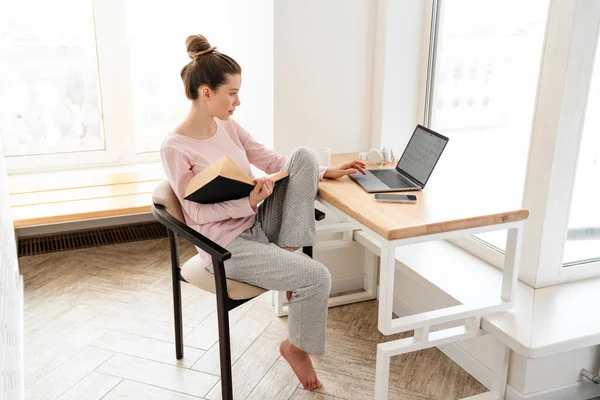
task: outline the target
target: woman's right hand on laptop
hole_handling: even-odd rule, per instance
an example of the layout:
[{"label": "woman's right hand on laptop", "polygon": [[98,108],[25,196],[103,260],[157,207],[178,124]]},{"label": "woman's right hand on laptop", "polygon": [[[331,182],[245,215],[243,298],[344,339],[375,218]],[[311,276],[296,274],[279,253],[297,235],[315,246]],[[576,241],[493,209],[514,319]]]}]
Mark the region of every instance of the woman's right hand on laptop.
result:
[{"label": "woman's right hand on laptop", "polygon": [[272,194],[274,185],[274,181],[269,177],[262,177],[253,180],[256,184],[255,188],[252,191],[249,196],[249,200],[252,207],[254,208],[262,201]]}]

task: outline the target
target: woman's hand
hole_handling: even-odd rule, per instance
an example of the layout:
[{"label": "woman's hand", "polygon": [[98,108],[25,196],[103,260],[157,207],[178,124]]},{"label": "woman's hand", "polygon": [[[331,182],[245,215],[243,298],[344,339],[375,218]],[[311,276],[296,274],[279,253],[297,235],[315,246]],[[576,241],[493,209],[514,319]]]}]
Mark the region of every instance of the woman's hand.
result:
[{"label": "woman's hand", "polygon": [[249,196],[249,200],[251,205],[254,210],[260,202],[265,199],[272,194],[274,185],[274,181],[269,177],[262,177],[253,180],[256,184],[255,188],[252,191]]},{"label": "woman's hand", "polygon": [[364,175],[366,175],[365,169],[366,165],[363,161],[355,160],[354,161],[350,161],[343,164],[337,168],[328,168],[324,174],[324,178],[336,179],[348,175],[353,174],[359,171]]}]

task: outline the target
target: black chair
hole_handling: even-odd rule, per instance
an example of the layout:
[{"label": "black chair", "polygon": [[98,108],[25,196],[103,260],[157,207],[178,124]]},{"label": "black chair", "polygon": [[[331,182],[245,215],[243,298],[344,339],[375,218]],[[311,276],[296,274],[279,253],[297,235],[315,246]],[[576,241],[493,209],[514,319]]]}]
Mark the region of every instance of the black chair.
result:
[{"label": "black chair", "polygon": [[[219,338],[222,399],[233,399],[231,368],[230,337],[228,312],[267,291],[268,290],[225,278],[224,262],[231,257],[231,253],[185,224],[180,204],[168,181],[164,180],[154,189],[152,212],[157,221],[167,228],[171,252],[176,356],[180,360],[183,356],[183,339],[181,293],[180,281],[188,282],[209,292],[216,294]],[[181,267],[179,259],[178,235],[209,254],[212,258],[213,274],[200,264],[199,255],[195,255]],[[315,220],[321,220],[325,218],[325,214],[315,208]],[[302,248],[304,253],[312,257],[312,246]],[[182,275],[181,270],[185,268],[187,281]]]}]

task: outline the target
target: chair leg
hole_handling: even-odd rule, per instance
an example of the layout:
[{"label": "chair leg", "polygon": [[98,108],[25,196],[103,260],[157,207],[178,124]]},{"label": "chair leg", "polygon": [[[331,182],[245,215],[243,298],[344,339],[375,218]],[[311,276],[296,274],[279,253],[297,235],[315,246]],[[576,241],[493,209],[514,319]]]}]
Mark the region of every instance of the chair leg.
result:
[{"label": "chair leg", "polygon": [[215,268],[216,284],[221,287],[217,289],[217,310],[219,337],[220,359],[221,379],[222,399],[227,400],[233,400],[231,361],[230,339],[228,307],[228,299],[224,276],[221,276],[224,269],[222,262],[218,262],[220,265]]},{"label": "chair leg", "polygon": [[303,248],[303,253],[307,255],[312,258],[313,258],[313,246],[306,246],[304,247]]},{"label": "chair leg", "polygon": [[183,338],[182,315],[181,286],[180,279],[179,256],[179,250],[177,238],[177,235],[168,228],[168,234],[171,252],[172,273],[173,295],[174,317],[175,336],[176,356],[177,360],[183,358]]}]

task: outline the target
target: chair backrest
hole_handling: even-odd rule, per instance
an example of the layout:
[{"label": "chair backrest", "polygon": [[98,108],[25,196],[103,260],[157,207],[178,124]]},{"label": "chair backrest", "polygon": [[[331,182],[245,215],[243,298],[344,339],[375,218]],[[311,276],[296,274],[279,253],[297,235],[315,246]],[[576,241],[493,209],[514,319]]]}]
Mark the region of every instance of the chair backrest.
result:
[{"label": "chair backrest", "polygon": [[181,205],[170,184],[168,180],[164,180],[155,187],[152,195],[152,199],[155,204],[159,204],[164,206],[167,211],[170,214],[181,222],[185,224],[185,220],[181,209]]},{"label": "chair backrest", "polygon": [[[180,275],[188,282],[204,290],[213,293],[217,293],[214,274],[206,269],[204,262],[198,254],[185,262],[183,266],[176,266],[182,270]],[[164,206],[168,213],[179,220],[180,222],[185,223],[180,203],[169,183],[168,180],[163,180],[154,189],[152,198],[154,203],[160,205]],[[253,298],[267,291],[268,290],[237,281],[226,279],[227,289],[227,296],[233,300],[245,300]]]}]

